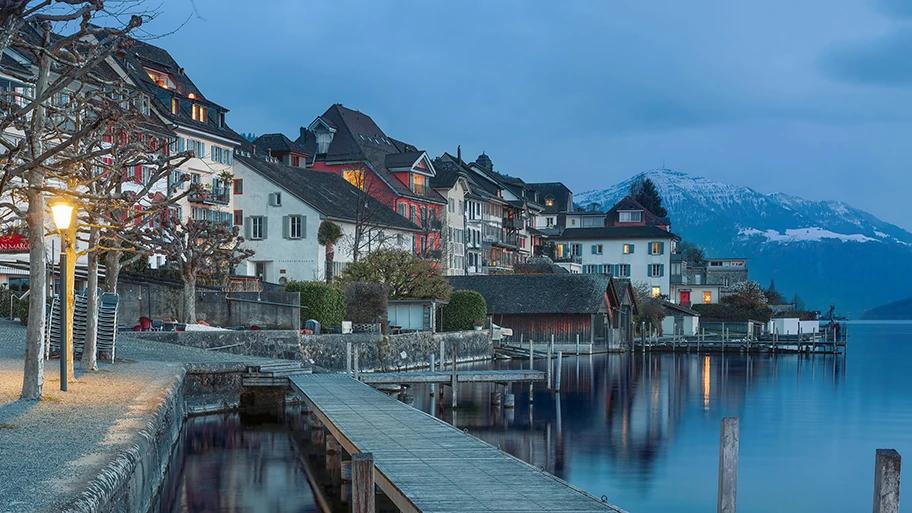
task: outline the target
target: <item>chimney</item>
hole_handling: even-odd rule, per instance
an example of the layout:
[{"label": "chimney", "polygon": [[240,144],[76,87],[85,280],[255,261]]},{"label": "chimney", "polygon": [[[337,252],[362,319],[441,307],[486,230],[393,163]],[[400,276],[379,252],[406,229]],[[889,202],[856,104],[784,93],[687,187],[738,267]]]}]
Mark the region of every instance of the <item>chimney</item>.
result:
[{"label": "chimney", "polygon": [[459,163],[460,163],[461,165],[462,161],[461,145],[458,145],[457,150],[457,158]]},{"label": "chimney", "polygon": [[300,138],[303,139],[305,138],[305,135],[307,131],[307,128],[303,126],[301,126],[300,129]]}]

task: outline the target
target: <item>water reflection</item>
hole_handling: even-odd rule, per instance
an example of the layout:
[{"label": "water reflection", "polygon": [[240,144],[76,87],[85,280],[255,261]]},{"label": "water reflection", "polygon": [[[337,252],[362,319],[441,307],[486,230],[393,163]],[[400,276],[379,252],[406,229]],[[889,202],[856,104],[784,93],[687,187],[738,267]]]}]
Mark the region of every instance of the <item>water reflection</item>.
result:
[{"label": "water reflection", "polygon": [[[515,411],[490,403],[494,390],[490,385],[460,386],[457,411],[451,410],[448,386],[443,397],[429,395],[427,387],[412,387],[408,392],[417,408],[433,414],[534,465],[541,467],[597,496],[607,495],[612,502],[630,511],[710,511],[715,509],[720,419],[727,416],[741,416],[741,477],[739,481],[739,511],[821,511],[815,504],[830,502],[829,511],[846,511],[848,502],[869,506],[874,447],[912,443],[912,434],[891,440],[873,418],[891,417],[889,411],[879,411],[872,417],[845,418],[845,405],[864,401],[864,396],[847,390],[847,366],[856,364],[853,385],[874,386],[887,376],[877,367],[890,363],[895,354],[878,348],[872,354],[863,346],[862,327],[853,332],[857,339],[848,358],[825,355],[614,354],[563,358],[561,391],[558,395],[536,384],[530,404],[528,385],[513,384]],[[477,368],[528,368],[527,360],[473,366]],[[847,473],[854,476],[850,489],[834,495],[833,483],[843,482]],[[864,444],[844,445],[846,431],[866,440]],[[909,398],[903,394],[901,411],[912,412]],[[905,332],[905,342],[912,343],[912,325]],[[898,372],[907,372],[906,363],[900,359]],[[545,370],[544,361],[536,361],[536,369]],[[805,499],[784,500],[791,495],[802,495]],[[890,418],[888,425],[909,417]],[[802,510],[795,505],[813,505]],[[769,487],[779,490],[770,495]]]},{"label": "water reflection", "polygon": [[153,511],[168,513],[219,512],[223,513],[270,512],[319,512],[311,487],[299,458],[293,430],[287,425],[283,410],[254,413],[249,412],[188,418],[173,458],[169,476]]}]

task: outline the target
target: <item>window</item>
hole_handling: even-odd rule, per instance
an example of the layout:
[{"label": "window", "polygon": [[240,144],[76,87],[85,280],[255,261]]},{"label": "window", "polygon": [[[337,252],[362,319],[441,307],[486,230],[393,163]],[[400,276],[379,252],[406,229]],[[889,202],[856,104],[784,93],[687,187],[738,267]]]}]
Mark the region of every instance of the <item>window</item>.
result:
[{"label": "window", "polygon": [[460,200],[458,203],[458,212],[461,214],[463,214],[465,210],[464,209],[464,204],[463,200]]},{"label": "window", "polygon": [[205,149],[205,143],[194,139],[187,139],[186,142],[188,150],[193,151],[194,155],[199,158],[203,158],[206,154]]},{"label": "window", "polygon": [[448,201],[448,211],[452,213],[456,212],[455,211],[455,201],[453,198],[449,198]]},{"label": "window", "polygon": [[616,276],[619,277],[630,278],[630,264],[618,264]]},{"label": "window", "polygon": [[262,216],[250,217],[249,235],[251,240],[261,240],[266,238],[266,218]]},{"label": "window", "polygon": [[352,170],[343,170],[343,178],[350,183],[355,186],[362,190],[365,190],[365,174],[363,170],[357,169]]},{"label": "window", "polygon": [[282,199],[281,192],[277,192],[273,193],[270,193],[269,198],[269,205],[278,207],[282,205]]},{"label": "window", "polygon": [[171,111],[173,115],[177,115],[179,112],[179,99],[177,98],[172,98],[171,101]]},{"label": "window", "polygon": [[237,226],[239,226],[243,224],[243,210],[234,210],[233,215],[233,224]]},{"label": "window", "polygon": [[603,254],[603,245],[599,244],[595,245],[591,245],[591,253],[595,255],[599,255]]},{"label": "window", "polygon": [[657,297],[661,295],[661,288],[658,286],[653,286],[652,289],[652,296],[653,298]]},{"label": "window", "polygon": [[201,175],[197,173],[191,173],[191,183],[194,184],[198,184],[200,183]]},{"label": "window", "polygon": [[582,254],[582,244],[580,243],[575,243],[571,244],[571,254],[575,256],[581,256]]},{"label": "window", "polygon": [[151,102],[150,97],[144,94],[139,97],[139,108],[140,112],[144,115],[150,115]]},{"label": "window", "polygon": [[545,199],[545,206],[549,207],[553,207],[554,205],[554,199],[549,197]]},{"label": "window", "polygon": [[305,237],[305,216],[301,215],[292,215],[288,216],[285,216],[285,237],[289,239],[301,239]]},{"label": "window", "polygon": [[652,277],[662,277],[664,274],[664,264],[651,264],[648,266],[649,276]]},{"label": "window", "polygon": [[407,211],[408,207],[406,203],[398,203],[397,206],[397,210],[400,216],[405,217],[407,217]]},{"label": "window", "polygon": [[295,167],[300,167],[300,157],[296,155],[292,155],[291,158],[291,165]]},{"label": "window", "polygon": [[205,123],[207,120],[207,109],[203,106],[196,104],[192,104],[192,119],[198,121]]},{"label": "window", "polygon": [[712,296],[710,291],[707,291],[703,292],[703,303],[706,304],[710,304],[712,299],[711,295]]},{"label": "window", "polygon": [[417,207],[414,205],[410,205],[410,213],[409,218],[411,222],[416,223],[417,223]]},{"label": "window", "polygon": [[554,225],[554,218],[552,217],[547,217],[546,219],[546,223],[547,227],[553,227]]},{"label": "window", "polygon": [[244,190],[243,183],[243,179],[234,179],[233,182],[233,193],[236,195],[242,195]]},{"label": "window", "polygon": [[571,224],[572,226],[576,226],[576,219],[571,219]]},{"label": "window", "polygon": [[225,113],[220,111],[219,113],[218,111],[218,124],[219,128],[224,128],[225,124]]},{"label": "window", "polygon": [[681,263],[671,263],[671,275],[681,275],[682,273],[681,271],[682,267]]},{"label": "window", "polygon": [[634,252],[634,244],[624,244],[623,247],[623,253],[626,254],[633,254]]},{"label": "window", "polygon": [[623,223],[642,222],[642,211],[623,211],[619,213],[619,222]]},{"label": "window", "polygon": [[650,254],[655,255],[660,255],[664,254],[664,242],[650,242]]}]

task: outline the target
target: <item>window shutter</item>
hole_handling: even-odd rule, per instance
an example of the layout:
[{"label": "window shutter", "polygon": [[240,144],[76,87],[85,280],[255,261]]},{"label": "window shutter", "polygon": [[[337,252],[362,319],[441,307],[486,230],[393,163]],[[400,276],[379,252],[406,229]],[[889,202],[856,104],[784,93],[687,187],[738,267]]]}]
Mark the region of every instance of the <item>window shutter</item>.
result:
[{"label": "window shutter", "polygon": [[211,146],[210,149],[210,156],[211,160],[216,161],[216,148],[215,146]]},{"label": "window shutter", "polygon": [[653,268],[651,264],[647,266],[647,275],[650,277],[654,276],[653,275]]},{"label": "window shutter", "polygon": [[634,244],[630,244],[629,247],[630,251],[628,252],[631,254],[635,253],[634,252],[635,247]]},{"label": "window shutter", "polygon": [[664,255],[665,251],[665,244],[664,242],[660,242],[660,254],[663,255]]},{"label": "window shutter", "polygon": [[306,238],[307,234],[307,216],[303,215],[299,216],[301,221],[301,239]]},{"label": "window shutter", "polygon": [[290,216],[286,215],[282,217],[283,221],[283,238],[288,239],[290,238]]},{"label": "window shutter", "polygon": [[264,215],[262,218],[262,239],[266,239],[268,235],[268,218]]},{"label": "window shutter", "polygon": [[243,220],[245,239],[247,240],[251,240],[252,234],[252,222],[251,217],[245,217]]},{"label": "window shutter", "polygon": [[227,164],[229,165],[233,165],[233,150],[229,149],[227,151]]},{"label": "window shutter", "polygon": [[662,277],[664,276],[664,264],[659,264],[660,266],[659,268],[660,272],[659,276]]},{"label": "window shutter", "polygon": [[182,152],[185,151],[186,147],[186,143],[185,138],[179,136],[178,141],[178,152]]},{"label": "window shutter", "polygon": [[205,143],[201,142],[199,142],[199,152],[198,156],[199,158],[203,158],[204,157],[206,152],[205,149]]},{"label": "window shutter", "polygon": [[592,245],[591,248],[591,254],[596,254],[596,245]]}]

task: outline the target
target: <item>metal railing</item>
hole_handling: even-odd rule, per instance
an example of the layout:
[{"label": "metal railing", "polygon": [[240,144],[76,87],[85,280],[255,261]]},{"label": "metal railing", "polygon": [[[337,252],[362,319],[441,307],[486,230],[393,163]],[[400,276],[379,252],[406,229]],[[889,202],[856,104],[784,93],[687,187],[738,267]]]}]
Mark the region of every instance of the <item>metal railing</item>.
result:
[{"label": "metal railing", "polygon": [[188,196],[188,200],[191,202],[207,204],[214,204],[225,205],[229,204],[230,194],[228,187],[216,187],[209,189],[203,189],[197,192],[192,193]]}]

